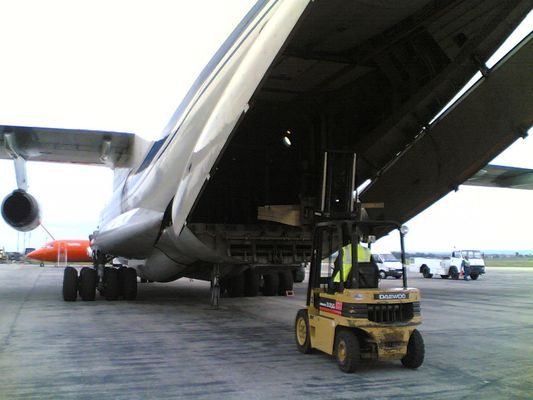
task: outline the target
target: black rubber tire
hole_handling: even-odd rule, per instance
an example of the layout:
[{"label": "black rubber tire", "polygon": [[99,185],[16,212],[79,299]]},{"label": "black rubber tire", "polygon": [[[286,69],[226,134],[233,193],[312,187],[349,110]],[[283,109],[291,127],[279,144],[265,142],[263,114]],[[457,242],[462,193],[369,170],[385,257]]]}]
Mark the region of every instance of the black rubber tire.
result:
[{"label": "black rubber tire", "polygon": [[278,293],[279,281],[279,277],[278,273],[269,273],[264,275],[263,276],[264,283],[263,288],[263,295],[266,296],[274,296]]},{"label": "black rubber tire", "polygon": [[119,296],[119,287],[118,270],[114,268],[107,268],[104,275],[105,295],[106,300],[111,301],[117,300]]},{"label": "black rubber tire", "polygon": [[422,336],[419,331],[415,329],[412,333],[409,340],[407,348],[407,354],[401,359],[401,363],[407,368],[415,369],[421,366],[424,360],[425,353],[425,349],[424,342]]},{"label": "black rubber tire", "polygon": [[473,280],[477,280],[479,278],[479,274],[470,274],[470,278]]},{"label": "black rubber tire", "polygon": [[44,267],[45,266],[44,262],[40,262],[40,267]]},{"label": "black rubber tire", "polygon": [[297,313],[295,320],[295,339],[298,350],[302,353],[307,354],[312,351],[310,340],[310,333],[308,313],[307,309],[300,309]]},{"label": "black rubber tire", "polygon": [[448,279],[449,277],[449,275],[440,275],[442,279]]},{"label": "black rubber tire", "polygon": [[387,278],[387,273],[386,275],[385,271],[381,270],[379,272],[379,278],[384,280],[385,279]]},{"label": "black rubber tire", "polygon": [[118,277],[119,297],[122,297],[124,292],[124,281],[127,268],[128,267],[122,266],[120,266],[117,270]]},{"label": "black rubber tire", "polygon": [[245,278],[243,272],[238,274],[230,277],[229,281],[229,285],[227,289],[229,297],[240,297],[244,296]]},{"label": "black rubber tire", "polygon": [[429,268],[426,267],[423,271],[423,277],[429,279],[431,279],[433,276],[434,275],[429,272],[430,271]]},{"label": "black rubber tire", "polygon": [[124,268],[123,273],[122,280],[122,295],[125,300],[135,300],[137,295],[137,271],[133,268]]},{"label": "black rubber tire", "polygon": [[293,282],[296,283],[300,283],[304,281],[305,279],[305,268],[303,265],[297,268],[292,271],[293,275]]},{"label": "black rubber tire", "polygon": [[249,269],[244,272],[244,295],[247,297],[255,297],[258,295],[260,283],[260,275],[256,273],[253,269]]},{"label": "black rubber tire", "polygon": [[94,301],[96,296],[97,276],[96,270],[92,268],[87,267],[83,267],[80,272],[79,281],[79,295],[83,301]]},{"label": "black rubber tire", "polygon": [[452,266],[449,270],[449,274],[452,280],[458,280],[459,278],[459,273],[457,269],[457,268]]},{"label": "black rubber tire", "polygon": [[287,291],[293,291],[294,280],[293,279],[292,271],[283,271],[279,273],[278,295],[282,296],[286,296]]},{"label": "black rubber tire", "polygon": [[334,350],[338,365],[341,371],[348,373],[354,372],[360,362],[360,345],[357,337],[354,332],[346,329],[339,329],[336,335]]},{"label": "black rubber tire", "polygon": [[78,274],[76,269],[72,267],[68,266],[64,269],[63,285],[62,292],[64,301],[76,301],[77,297],[78,289]]}]

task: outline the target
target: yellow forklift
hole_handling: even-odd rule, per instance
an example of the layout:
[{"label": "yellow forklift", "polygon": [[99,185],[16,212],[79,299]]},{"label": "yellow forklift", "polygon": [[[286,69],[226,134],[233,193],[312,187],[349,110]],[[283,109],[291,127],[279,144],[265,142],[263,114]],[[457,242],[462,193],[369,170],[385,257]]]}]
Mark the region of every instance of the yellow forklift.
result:
[{"label": "yellow forklift", "polygon": [[[416,369],[423,363],[425,350],[422,336],[416,328],[421,322],[420,294],[418,289],[408,287],[405,264],[404,236],[407,232],[407,228],[393,221],[361,221],[361,212],[355,212],[353,197],[355,180],[355,154],[348,156],[348,164],[353,163],[352,171],[345,176],[351,184],[347,186],[349,191],[345,209],[332,207],[342,196],[335,195],[333,188],[342,186],[324,180],[321,209],[317,214],[319,221],[315,225],[307,297],[307,307],[298,311],[295,321],[295,338],[298,351],[309,354],[314,348],[335,356],[340,369],[345,372],[353,372],[360,364],[362,359],[399,360],[406,367]],[[379,269],[369,256],[372,244],[377,236],[396,229],[400,235],[401,258],[403,266],[403,288],[379,289]],[[324,167],[324,176],[331,175],[331,166],[326,152]]]}]

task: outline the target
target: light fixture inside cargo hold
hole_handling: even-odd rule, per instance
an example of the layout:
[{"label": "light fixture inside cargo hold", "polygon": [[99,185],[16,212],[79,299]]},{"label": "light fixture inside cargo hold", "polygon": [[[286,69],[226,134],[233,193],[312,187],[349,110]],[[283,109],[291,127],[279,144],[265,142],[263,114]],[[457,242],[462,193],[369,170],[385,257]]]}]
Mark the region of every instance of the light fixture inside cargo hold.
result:
[{"label": "light fixture inside cargo hold", "polygon": [[287,147],[287,148],[291,147],[292,143],[289,137],[291,135],[291,131],[290,130],[286,130],[282,139],[282,141],[283,145]]}]

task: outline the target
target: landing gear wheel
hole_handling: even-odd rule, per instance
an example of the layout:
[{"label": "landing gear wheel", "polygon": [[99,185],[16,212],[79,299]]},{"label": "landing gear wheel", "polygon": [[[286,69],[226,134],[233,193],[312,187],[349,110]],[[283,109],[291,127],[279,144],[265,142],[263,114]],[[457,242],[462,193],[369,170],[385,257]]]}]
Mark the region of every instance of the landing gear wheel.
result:
[{"label": "landing gear wheel", "polygon": [[298,283],[300,283],[304,281],[305,277],[305,269],[304,265],[300,265],[297,269],[293,270],[293,282]]},{"label": "landing gear wheel", "polygon": [[72,267],[68,266],[64,269],[63,286],[63,297],[64,301],[76,301],[78,289],[78,274],[76,269]]},{"label": "landing gear wheel", "polygon": [[228,292],[229,297],[242,297],[244,294],[245,278],[243,273],[239,273],[239,274],[230,277]]},{"label": "landing gear wheel", "polygon": [[95,300],[97,280],[97,274],[95,269],[87,267],[81,269],[79,280],[79,292],[80,296],[83,301],[93,301]]},{"label": "landing gear wheel", "polygon": [[287,295],[288,290],[292,292],[294,283],[292,271],[284,271],[279,273],[278,295],[283,296]]},{"label": "landing gear wheel", "polygon": [[454,267],[451,267],[449,271],[449,273],[450,277],[454,280],[458,280],[459,278],[459,274],[458,270]]},{"label": "landing gear wheel", "polygon": [[137,295],[137,271],[133,268],[124,268],[123,273],[122,271],[123,276],[122,287],[122,295],[125,300],[135,300]]},{"label": "landing gear wheel", "polygon": [[260,275],[256,273],[253,269],[248,269],[244,274],[245,281],[244,292],[245,297],[254,297],[258,295],[260,283]]},{"label": "landing gear wheel", "polygon": [[407,348],[407,354],[401,359],[401,363],[408,368],[415,369],[421,366],[424,360],[425,352],[425,348],[422,336],[419,331],[415,329],[412,333],[409,340]]},{"label": "landing gear wheel", "polygon": [[479,278],[479,274],[470,274],[471,279],[473,280],[477,280]]},{"label": "landing gear wheel", "polygon": [[119,294],[119,298],[121,296],[123,296],[124,290],[124,281],[127,268],[128,267],[121,266],[117,269],[118,277],[118,283],[119,291],[118,289]]},{"label": "landing gear wheel", "polygon": [[310,353],[312,349],[310,342],[310,331],[309,326],[308,313],[307,309],[300,309],[297,313],[295,321],[295,338],[297,347],[299,351],[305,354]]},{"label": "landing gear wheel", "polygon": [[379,273],[379,278],[383,280],[387,278],[387,276],[385,272],[386,271],[380,270]]},{"label": "landing gear wheel", "polygon": [[114,268],[107,268],[105,271],[104,280],[105,292],[105,296],[106,300],[111,301],[117,300],[119,296],[119,287],[118,270]]},{"label": "landing gear wheel", "polygon": [[335,353],[338,365],[343,372],[349,373],[354,372],[360,361],[360,345],[357,336],[351,331],[344,329],[338,331],[335,341]]},{"label": "landing gear wheel", "polygon": [[278,273],[271,273],[263,275],[264,283],[263,290],[263,294],[266,296],[274,296],[278,293],[279,281],[279,277]]}]

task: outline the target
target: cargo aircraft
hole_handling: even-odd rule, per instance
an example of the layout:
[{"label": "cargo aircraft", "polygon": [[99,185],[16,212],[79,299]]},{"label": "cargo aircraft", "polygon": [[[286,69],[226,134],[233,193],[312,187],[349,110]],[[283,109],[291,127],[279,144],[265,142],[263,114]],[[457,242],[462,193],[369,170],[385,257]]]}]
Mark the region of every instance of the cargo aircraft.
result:
[{"label": "cargo aircraft", "polygon": [[[362,210],[370,218],[405,222],[476,174],[533,125],[533,42],[530,34],[496,65],[487,67],[487,60],[533,8],[531,0],[372,1],[360,0],[258,0],[204,68],[156,141],[149,142],[129,133],[0,125],[0,157],[13,159],[18,187],[2,202],[2,215],[10,226],[24,232],[39,226],[40,214],[37,201],[28,193],[25,163],[31,160],[104,165],[114,169],[114,190],[109,204],[102,212],[100,224],[91,237],[95,268],[86,268],[78,278],[76,270],[65,268],[64,300],[75,300],[77,289],[84,300],[93,300],[96,286],[110,299],[116,299],[122,286],[133,299],[137,277],[162,282],[188,277],[212,281],[212,301],[217,303],[220,278],[232,296],[257,295],[261,275],[266,295],[291,286],[291,270],[310,259],[312,222],[320,200],[325,153],[333,151],[356,153],[354,182],[356,187],[367,180],[371,183],[357,195],[363,204],[383,203],[385,207]],[[482,78],[445,112],[441,110],[477,72]],[[120,257],[128,267],[120,282],[118,269],[107,266],[114,257]],[[334,197],[338,189],[333,182],[330,195],[340,207],[354,198]]]}]

